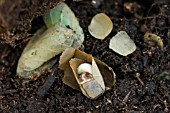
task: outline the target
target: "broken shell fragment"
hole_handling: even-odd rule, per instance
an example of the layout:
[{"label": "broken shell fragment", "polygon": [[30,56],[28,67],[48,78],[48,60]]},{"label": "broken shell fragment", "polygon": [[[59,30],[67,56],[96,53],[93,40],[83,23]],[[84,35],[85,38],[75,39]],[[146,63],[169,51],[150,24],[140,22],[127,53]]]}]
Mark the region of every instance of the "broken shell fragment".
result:
[{"label": "broken shell fragment", "polygon": [[136,50],[136,46],[133,40],[131,39],[130,38],[126,32],[125,31],[121,31],[119,32],[113,37],[112,38],[110,41],[109,48],[116,52],[117,53],[123,56],[126,56],[130,54]]},{"label": "broken shell fragment", "polygon": [[150,33],[146,32],[144,36],[144,42],[148,44],[150,46],[159,46],[162,50],[163,48],[163,42],[161,38],[155,34]]},{"label": "broken shell fragment", "polygon": [[103,39],[109,35],[113,28],[113,24],[111,20],[107,15],[103,13],[98,13],[100,14],[96,14],[91,21],[90,26],[89,24],[88,29],[91,35],[96,38],[99,39],[103,40]]},{"label": "broken shell fragment", "polygon": [[[60,57],[59,64],[59,68],[63,70],[64,70],[64,75],[63,79],[62,79],[65,84],[71,87],[80,91],[86,96],[91,99],[95,99],[101,95],[107,90],[111,89],[113,85],[114,85],[116,80],[116,76],[112,69],[112,68],[109,67],[104,63],[97,59],[92,57],[92,55],[87,54],[77,49],[70,47],[64,51]],[[69,54],[68,52],[69,50]]]}]

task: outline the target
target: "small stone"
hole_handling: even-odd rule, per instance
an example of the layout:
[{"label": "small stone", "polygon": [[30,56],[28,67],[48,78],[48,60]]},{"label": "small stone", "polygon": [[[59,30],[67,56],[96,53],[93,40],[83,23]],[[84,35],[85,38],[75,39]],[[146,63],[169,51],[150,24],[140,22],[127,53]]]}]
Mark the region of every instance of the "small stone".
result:
[{"label": "small stone", "polygon": [[102,1],[103,3],[103,0],[92,0],[91,3],[95,8],[98,8],[101,4]]}]

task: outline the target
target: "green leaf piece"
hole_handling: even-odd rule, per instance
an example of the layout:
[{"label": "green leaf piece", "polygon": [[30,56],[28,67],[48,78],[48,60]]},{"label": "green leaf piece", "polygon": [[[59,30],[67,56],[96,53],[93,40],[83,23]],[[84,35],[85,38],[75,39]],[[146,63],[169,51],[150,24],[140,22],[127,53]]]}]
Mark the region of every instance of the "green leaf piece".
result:
[{"label": "green leaf piece", "polygon": [[62,2],[59,4],[54,8],[50,10],[50,11],[43,15],[43,18],[45,23],[48,28],[56,24],[61,24],[59,25],[67,27],[71,29],[76,33],[76,37],[74,38],[74,42],[72,46],[76,48],[79,48],[83,42],[84,40],[84,34],[82,29],[79,24],[79,22],[75,16],[75,15],[72,10],[68,7],[68,5]]}]

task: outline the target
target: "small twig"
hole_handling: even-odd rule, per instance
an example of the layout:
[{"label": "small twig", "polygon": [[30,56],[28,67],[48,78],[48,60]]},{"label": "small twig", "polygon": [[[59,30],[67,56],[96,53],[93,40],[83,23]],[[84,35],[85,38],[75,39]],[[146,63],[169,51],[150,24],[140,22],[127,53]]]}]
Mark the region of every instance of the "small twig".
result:
[{"label": "small twig", "polygon": [[167,102],[168,101],[164,100],[164,105],[165,107],[164,112],[167,112],[165,113],[169,112],[168,105],[167,106]]},{"label": "small twig", "polygon": [[1,100],[6,96],[1,96],[0,94],[0,100]]},{"label": "small twig", "polygon": [[159,104],[157,104],[153,106],[153,110],[156,110],[154,109],[158,108],[162,106]]},{"label": "small twig", "polygon": [[131,92],[130,90],[127,95],[124,97],[123,102],[124,103],[126,103],[128,99]]},{"label": "small twig", "polygon": [[135,72],[134,77],[136,77],[141,84],[142,85],[144,86],[145,85],[141,79],[140,78],[140,73],[136,73]]},{"label": "small twig", "polygon": [[0,95],[4,95],[11,94],[18,92],[18,91],[14,89],[9,89],[11,90],[7,90],[3,92],[0,92]]}]

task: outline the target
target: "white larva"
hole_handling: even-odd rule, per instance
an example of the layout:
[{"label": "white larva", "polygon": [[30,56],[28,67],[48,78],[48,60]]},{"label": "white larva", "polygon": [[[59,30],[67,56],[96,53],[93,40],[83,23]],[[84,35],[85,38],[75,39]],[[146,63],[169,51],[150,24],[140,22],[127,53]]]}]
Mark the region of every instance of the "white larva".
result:
[{"label": "white larva", "polygon": [[84,64],[80,64],[77,70],[78,72],[78,74],[83,74],[81,73],[87,72],[91,74],[92,74],[92,65],[88,63],[82,63]]}]

